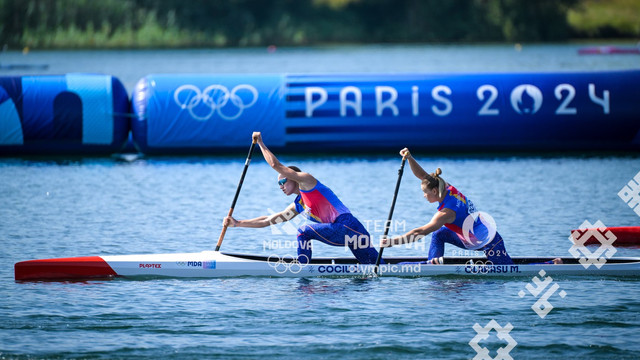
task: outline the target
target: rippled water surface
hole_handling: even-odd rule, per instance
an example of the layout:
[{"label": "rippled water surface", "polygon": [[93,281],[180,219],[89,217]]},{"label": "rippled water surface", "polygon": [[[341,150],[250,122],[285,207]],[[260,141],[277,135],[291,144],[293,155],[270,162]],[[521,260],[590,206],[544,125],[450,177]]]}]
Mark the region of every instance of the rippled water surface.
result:
[{"label": "rippled water surface", "polygon": [[[0,164],[1,236],[4,247],[0,277],[1,306],[0,311],[0,352],[5,356],[118,358],[138,356],[187,358],[218,355],[233,358],[273,356],[288,358],[341,356],[355,358],[405,357],[472,358],[474,353],[468,342],[475,338],[474,323],[485,325],[491,320],[514,327],[511,333],[518,345],[512,351],[514,358],[562,357],[569,353],[590,357],[634,358],[640,347],[634,339],[640,330],[640,292],[638,279],[567,278],[555,280],[568,296],[549,299],[555,308],[542,320],[531,308],[535,301],[531,294],[521,299],[518,294],[531,279],[432,278],[308,279],[244,278],[203,280],[166,279],[142,281],[119,280],[61,283],[14,283],[12,264],[25,259],[91,255],[200,251],[214,247],[244,162],[233,158],[178,158],[174,159],[140,159],[129,163],[108,159],[61,161],[3,160]],[[442,167],[450,182],[469,195],[480,209],[494,215],[511,255],[569,255],[568,231],[586,221],[600,220],[609,225],[637,225],[638,217],[616,194],[640,167],[638,157],[561,157],[475,158],[418,156],[426,167]],[[284,156],[282,160],[305,168],[332,187],[362,220],[368,222],[371,233],[380,233],[392,197],[399,159],[371,157],[298,158]],[[234,214],[239,218],[254,217],[284,208],[289,201],[276,186],[274,172],[258,157],[251,166]],[[230,252],[291,254],[295,249],[272,249],[271,242],[285,243],[290,237],[274,234],[268,229],[229,229],[222,249]],[[417,180],[405,173],[395,213],[399,230],[423,224],[436,209],[421,199]],[[386,256],[424,254],[426,248],[388,248]],[[315,248],[316,255],[348,256],[343,249],[320,245]],[[494,333],[482,344],[493,351],[506,344]],[[638,249],[620,249],[616,255],[637,256]]]},{"label": "rippled water surface", "polygon": [[[514,326],[509,335],[516,344],[509,353],[516,359],[601,358],[635,359],[640,349],[640,278],[555,278],[559,291],[548,299],[553,308],[543,319],[531,309],[537,298],[518,295],[533,279],[523,278],[322,278],[304,279],[250,278],[182,280],[172,279],[18,283],[13,280],[13,263],[27,259],[74,256],[203,251],[214,248],[244,164],[244,154],[223,157],[99,159],[0,159],[0,358],[303,358],[431,358],[472,359],[477,353],[469,344],[478,334],[473,325],[484,326],[494,320],[501,327]],[[426,169],[442,168],[446,179],[473,200],[478,208],[494,216],[511,255],[569,255],[569,232],[587,220],[611,226],[639,225],[640,219],[616,194],[640,169],[638,154],[601,154],[467,155],[415,154]],[[507,46],[419,47],[373,47],[355,48],[282,49],[271,55],[261,50],[35,53],[19,59],[52,64],[48,72],[87,71],[115,73],[130,89],[140,76],[153,72],[499,71],[632,69],[638,61],[628,57],[578,57],[575,46],[524,46],[522,53]],[[332,188],[374,235],[379,235],[389,210],[401,158],[396,153],[371,155],[281,156],[283,162],[300,166]],[[293,200],[282,195],[276,184],[276,175],[257,154],[250,167],[234,213],[239,218],[254,217],[283,209]],[[423,201],[417,180],[406,170],[394,214],[397,234],[428,221],[436,207]],[[262,254],[293,254],[295,249],[270,247],[274,241],[284,244],[292,237],[265,229],[229,229],[222,247],[223,251]],[[509,346],[494,329],[477,342],[494,357],[499,348]],[[425,255],[428,245],[415,247],[386,249],[385,256]],[[321,256],[349,256],[343,249],[317,244],[313,254]],[[615,256],[639,256],[639,249],[619,249]]]}]

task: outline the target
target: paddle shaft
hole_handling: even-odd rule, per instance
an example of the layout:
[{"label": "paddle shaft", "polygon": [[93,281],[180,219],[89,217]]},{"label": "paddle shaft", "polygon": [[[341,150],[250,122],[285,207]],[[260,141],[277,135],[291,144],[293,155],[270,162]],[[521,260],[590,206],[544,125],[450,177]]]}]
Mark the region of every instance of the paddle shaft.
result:
[{"label": "paddle shaft", "polygon": [[[256,142],[254,141],[251,145],[249,151],[240,180],[238,184],[237,189],[230,208],[228,214],[229,217],[232,216],[239,194],[247,171],[250,163],[253,151],[255,147]],[[219,251],[224,237],[226,233],[227,227],[228,226],[224,225],[221,233],[218,240],[215,251]]]},{"label": "paddle shaft", "polygon": [[[400,185],[406,160],[407,158],[403,157],[400,168],[398,171],[398,177],[394,193],[392,204],[389,213],[387,223],[386,221],[385,225],[384,235],[385,239],[388,234],[390,227],[391,222]],[[379,251],[374,270],[376,275],[378,274],[379,265],[381,261],[384,248],[381,246]]]}]

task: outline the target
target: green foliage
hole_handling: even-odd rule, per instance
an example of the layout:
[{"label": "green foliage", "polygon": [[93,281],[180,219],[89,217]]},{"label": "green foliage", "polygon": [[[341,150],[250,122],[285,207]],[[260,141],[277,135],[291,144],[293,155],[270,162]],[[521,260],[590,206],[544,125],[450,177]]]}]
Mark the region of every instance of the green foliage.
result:
[{"label": "green foliage", "polygon": [[568,13],[568,22],[577,34],[584,37],[640,37],[640,1],[636,0],[611,0],[607,1],[589,0],[585,0],[578,6],[572,9]]},{"label": "green foliage", "polygon": [[[573,35],[586,36],[601,36],[604,29],[615,29],[616,34],[638,36],[640,27],[636,14],[640,11],[637,0],[616,0],[612,2],[593,0],[300,0],[62,0],[0,0],[0,43],[14,47],[51,48],[223,47],[228,46],[302,45],[328,43],[433,42],[487,42],[563,41]],[[626,10],[608,12],[611,3]]]}]

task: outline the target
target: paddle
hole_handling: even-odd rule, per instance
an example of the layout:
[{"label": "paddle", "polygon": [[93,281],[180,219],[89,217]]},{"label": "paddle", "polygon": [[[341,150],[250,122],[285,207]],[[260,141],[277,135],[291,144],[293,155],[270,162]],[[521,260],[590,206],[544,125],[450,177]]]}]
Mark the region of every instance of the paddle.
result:
[{"label": "paddle", "polygon": [[[232,216],[234,208],[236,204],[243,182],[249,165],[251,161],[252,154],[256,143],[256,139],[254,138],[251,145],[247,156],[242,174],[239,182],[237,188],[235,195],[228,213],[228,217]],[[215,251],[219,251],[220,248],[227,229],[227,225],[224,225],[221,233],[219,237]]]},{"label": "paddle", "polygon": [[[392,204],[389,213],[387,223],[386,221],[385,225],[384,235],[385,239],[388,234],[395,206],[396,200],[400,185],[406,160],[406,156],[403,156],[400,168],[398,171],[398,177],[394,193]],[[381,261],[384,248],[381,245],[374,269],[374,272],[377,276],[379,267]]]}]

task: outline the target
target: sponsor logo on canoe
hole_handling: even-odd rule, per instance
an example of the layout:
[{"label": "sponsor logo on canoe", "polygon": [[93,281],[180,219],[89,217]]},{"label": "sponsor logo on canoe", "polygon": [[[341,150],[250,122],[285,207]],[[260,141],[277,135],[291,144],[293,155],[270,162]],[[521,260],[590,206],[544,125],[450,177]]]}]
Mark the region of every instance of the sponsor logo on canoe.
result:
[{"label": "sponsor logo on canoe", "polygon": [[[553,308],[552,304],[548,301],[551,296],[556,293],[560,286],[557,282],[553,282],[553,279],[549,276],[545,277],[546,273],[543,269],[539,271],[540,278],[536,276],[532,279],[532,283],[528,283],[525,287],[528,292],[536,298],[539,298],[531,307],[538,315],[542,320]],[[567,294],[563,289],[558,294],[561,298],[565,298]],[[524,290],[520,290],[518,294],[520,298],[524,298],[526,294]],[[545,291],[543,295],[543,291]]]},{"label": "sponsor logo on canoe", "polygon": [[519,273],[521,272],[518,265],[495,265],[490,261],[485,261],[487,262],[469,260],[465,265],[464,269],[465,273],[474,274],[479,274],[502,273]]},{"label": "sponsor logo on canoe", "polygon": [[335,274],[344,274],[361,273],[362,269],[355,265],[322,265],[318,267],[318,273]]},{"label": "sponsor logo on canoe", "polygon": [[158,263],[140,263],[139,266],[139,268],[150,269],[152,268],[159,269],[162,267],[162,264]]},{"label": "sponsor logo on canoe", "polygon": [[[510,331],[514,328],[512,324],[508,323],[503,327],[493,319],[483,327],[476,322],[473,327],[477,334],[469,343],[469,344],[477,354],[473,359],[512,359],[509,353],[517,345],[517,341],[510,335]],[[486,347],[480,347],[480,341],[489,339],[491,330],[496,330],[498,338],[507,342],[506,346],[497,349],[497,354],[494,358],[489,355],[490,350]]]},{"label": "sponsor logo on canoe", "polygon": [[208,269],[216,269],[216,262],[215,260],[213,261],[190,261],[176,262],[177,265],[181,267],[197,268]]}]

